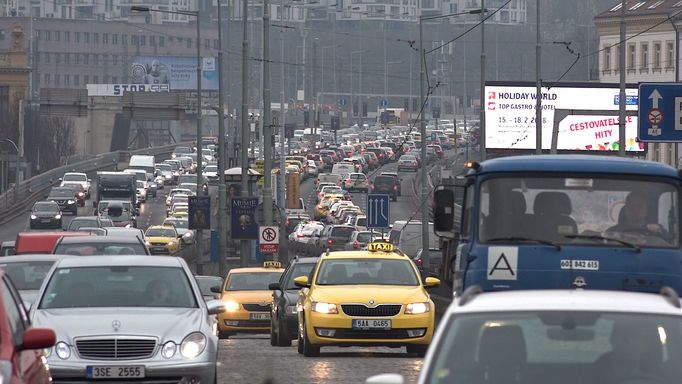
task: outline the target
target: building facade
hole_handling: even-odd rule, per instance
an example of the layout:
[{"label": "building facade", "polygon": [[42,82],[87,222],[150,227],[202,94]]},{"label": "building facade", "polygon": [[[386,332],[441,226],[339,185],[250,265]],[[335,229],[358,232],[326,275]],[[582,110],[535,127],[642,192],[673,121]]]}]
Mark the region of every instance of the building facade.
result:
[{"label": "building facade", "polygon": [[[675,82],[679,66],[679,55],[676,42],[679,38],[678,28],[682,28],[682,24],[675,23],[673,16],[682,11],[682,0],[631,0],[626,3],[625,15],[626,27],[626,40],[624,44],[620,44],[621,1],[617,1],[607,10],[596,16],[594,20],[599,36],[599,82],[610,83],[618,83],[620,78],[620,48],[625,47],[625,69],[626,83],[631,84],[642,82]],[[679,159],[682,154],[682,145],[670,143],[648,144],[647,159],[662,162],[676,166],[680,163]]]}]

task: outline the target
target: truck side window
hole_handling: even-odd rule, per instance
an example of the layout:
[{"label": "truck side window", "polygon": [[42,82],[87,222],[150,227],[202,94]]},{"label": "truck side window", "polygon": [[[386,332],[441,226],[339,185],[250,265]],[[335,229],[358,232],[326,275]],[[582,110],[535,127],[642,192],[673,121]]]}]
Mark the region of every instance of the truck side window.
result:
[{"label": "truck side window", "polygon": [[475,184],[470,184],[472,185],[467,186],[465,190],[464,203],[462,208],[463,212],[461,226],[461,239],[467,239],[470,237],[473,224],[472,222],[474,215],[473,216],[474,193]]}]

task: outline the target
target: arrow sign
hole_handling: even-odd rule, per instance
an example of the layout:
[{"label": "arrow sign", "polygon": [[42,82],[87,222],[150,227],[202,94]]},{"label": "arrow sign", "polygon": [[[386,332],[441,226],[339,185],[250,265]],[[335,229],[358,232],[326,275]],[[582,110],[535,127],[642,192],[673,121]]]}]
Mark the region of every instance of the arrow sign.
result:
[{"label": "arrow sign", "polygon": [[651,99],[652,99],[652,108],[655,109],[659,109],[659,100],[662,99],[662,96],[658,90],[659,89],[654,89],[648,98]]},{"label": "arrow sign", "polygon": [[390,205],[389,195],[377,194],[368,194],[367,201],[367,228],[388,228],[389,226]]}]

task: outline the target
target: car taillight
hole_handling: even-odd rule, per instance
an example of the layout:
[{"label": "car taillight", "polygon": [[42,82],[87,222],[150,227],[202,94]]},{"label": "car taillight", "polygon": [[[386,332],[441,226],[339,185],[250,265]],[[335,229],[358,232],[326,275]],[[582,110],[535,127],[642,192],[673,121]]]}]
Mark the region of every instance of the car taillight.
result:
[{"label": "car taillight", "polygon": [[286,224],[288,227],[291,223],[290,220],[286,220]]},{"label": "car taillight", "polygon": [[358,241],[356,239],[353,243],[353,248],[355,249],[359,249],[360,247],[360,245]]},{"label": "car taillight", "polygon": [[306,236],[302,234],[301,234],[297,234],[296,237],[298,238],[302,238]]},{"label": "car taillight", "polygon": [[373,183],[371,186],[372,191],[373,190],[375,189],[375,185]]},{"label": "car taillight", "polygon": [[346,180],[346,184],[351,184],[351,180]]},{"label": "car taillight", "polygon": [[327,242],[327,244],[333,244],[334,242],[334,240],[332,239],[328,239]]},{"label": "car taillight", "polygon": [[398,187],[397,185],[394,185],[393,189],[397,191]]},{"label": "car taillight", "polygon": [[423,258],[421,257],[415,260],[415,264],[419,266],[423,265]]}]

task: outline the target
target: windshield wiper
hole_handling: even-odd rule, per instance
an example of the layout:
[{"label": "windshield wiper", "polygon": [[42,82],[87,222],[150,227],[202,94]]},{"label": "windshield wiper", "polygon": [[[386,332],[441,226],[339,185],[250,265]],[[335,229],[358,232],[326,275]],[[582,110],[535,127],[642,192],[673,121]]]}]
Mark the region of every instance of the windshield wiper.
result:
[{"label": "windshield wiper", "polygon": [[587,239],[607,241],[612,241],[633,249],[638,253],[641,253],[641,248],[634,244],[620,239],[610,237],[606,237],[601,235],[565,235],[566,238],[575,239]]},{"label": "windshield wiper", "polygon": [[510,236],[506,237],[502,237],[487,239],[487,242],[491,242],[514,241],[522,241],[533,242],[553,247],[558,250],[560,250],[561,246],[552,242],[544,240],[524,237],[516,236]]}]

